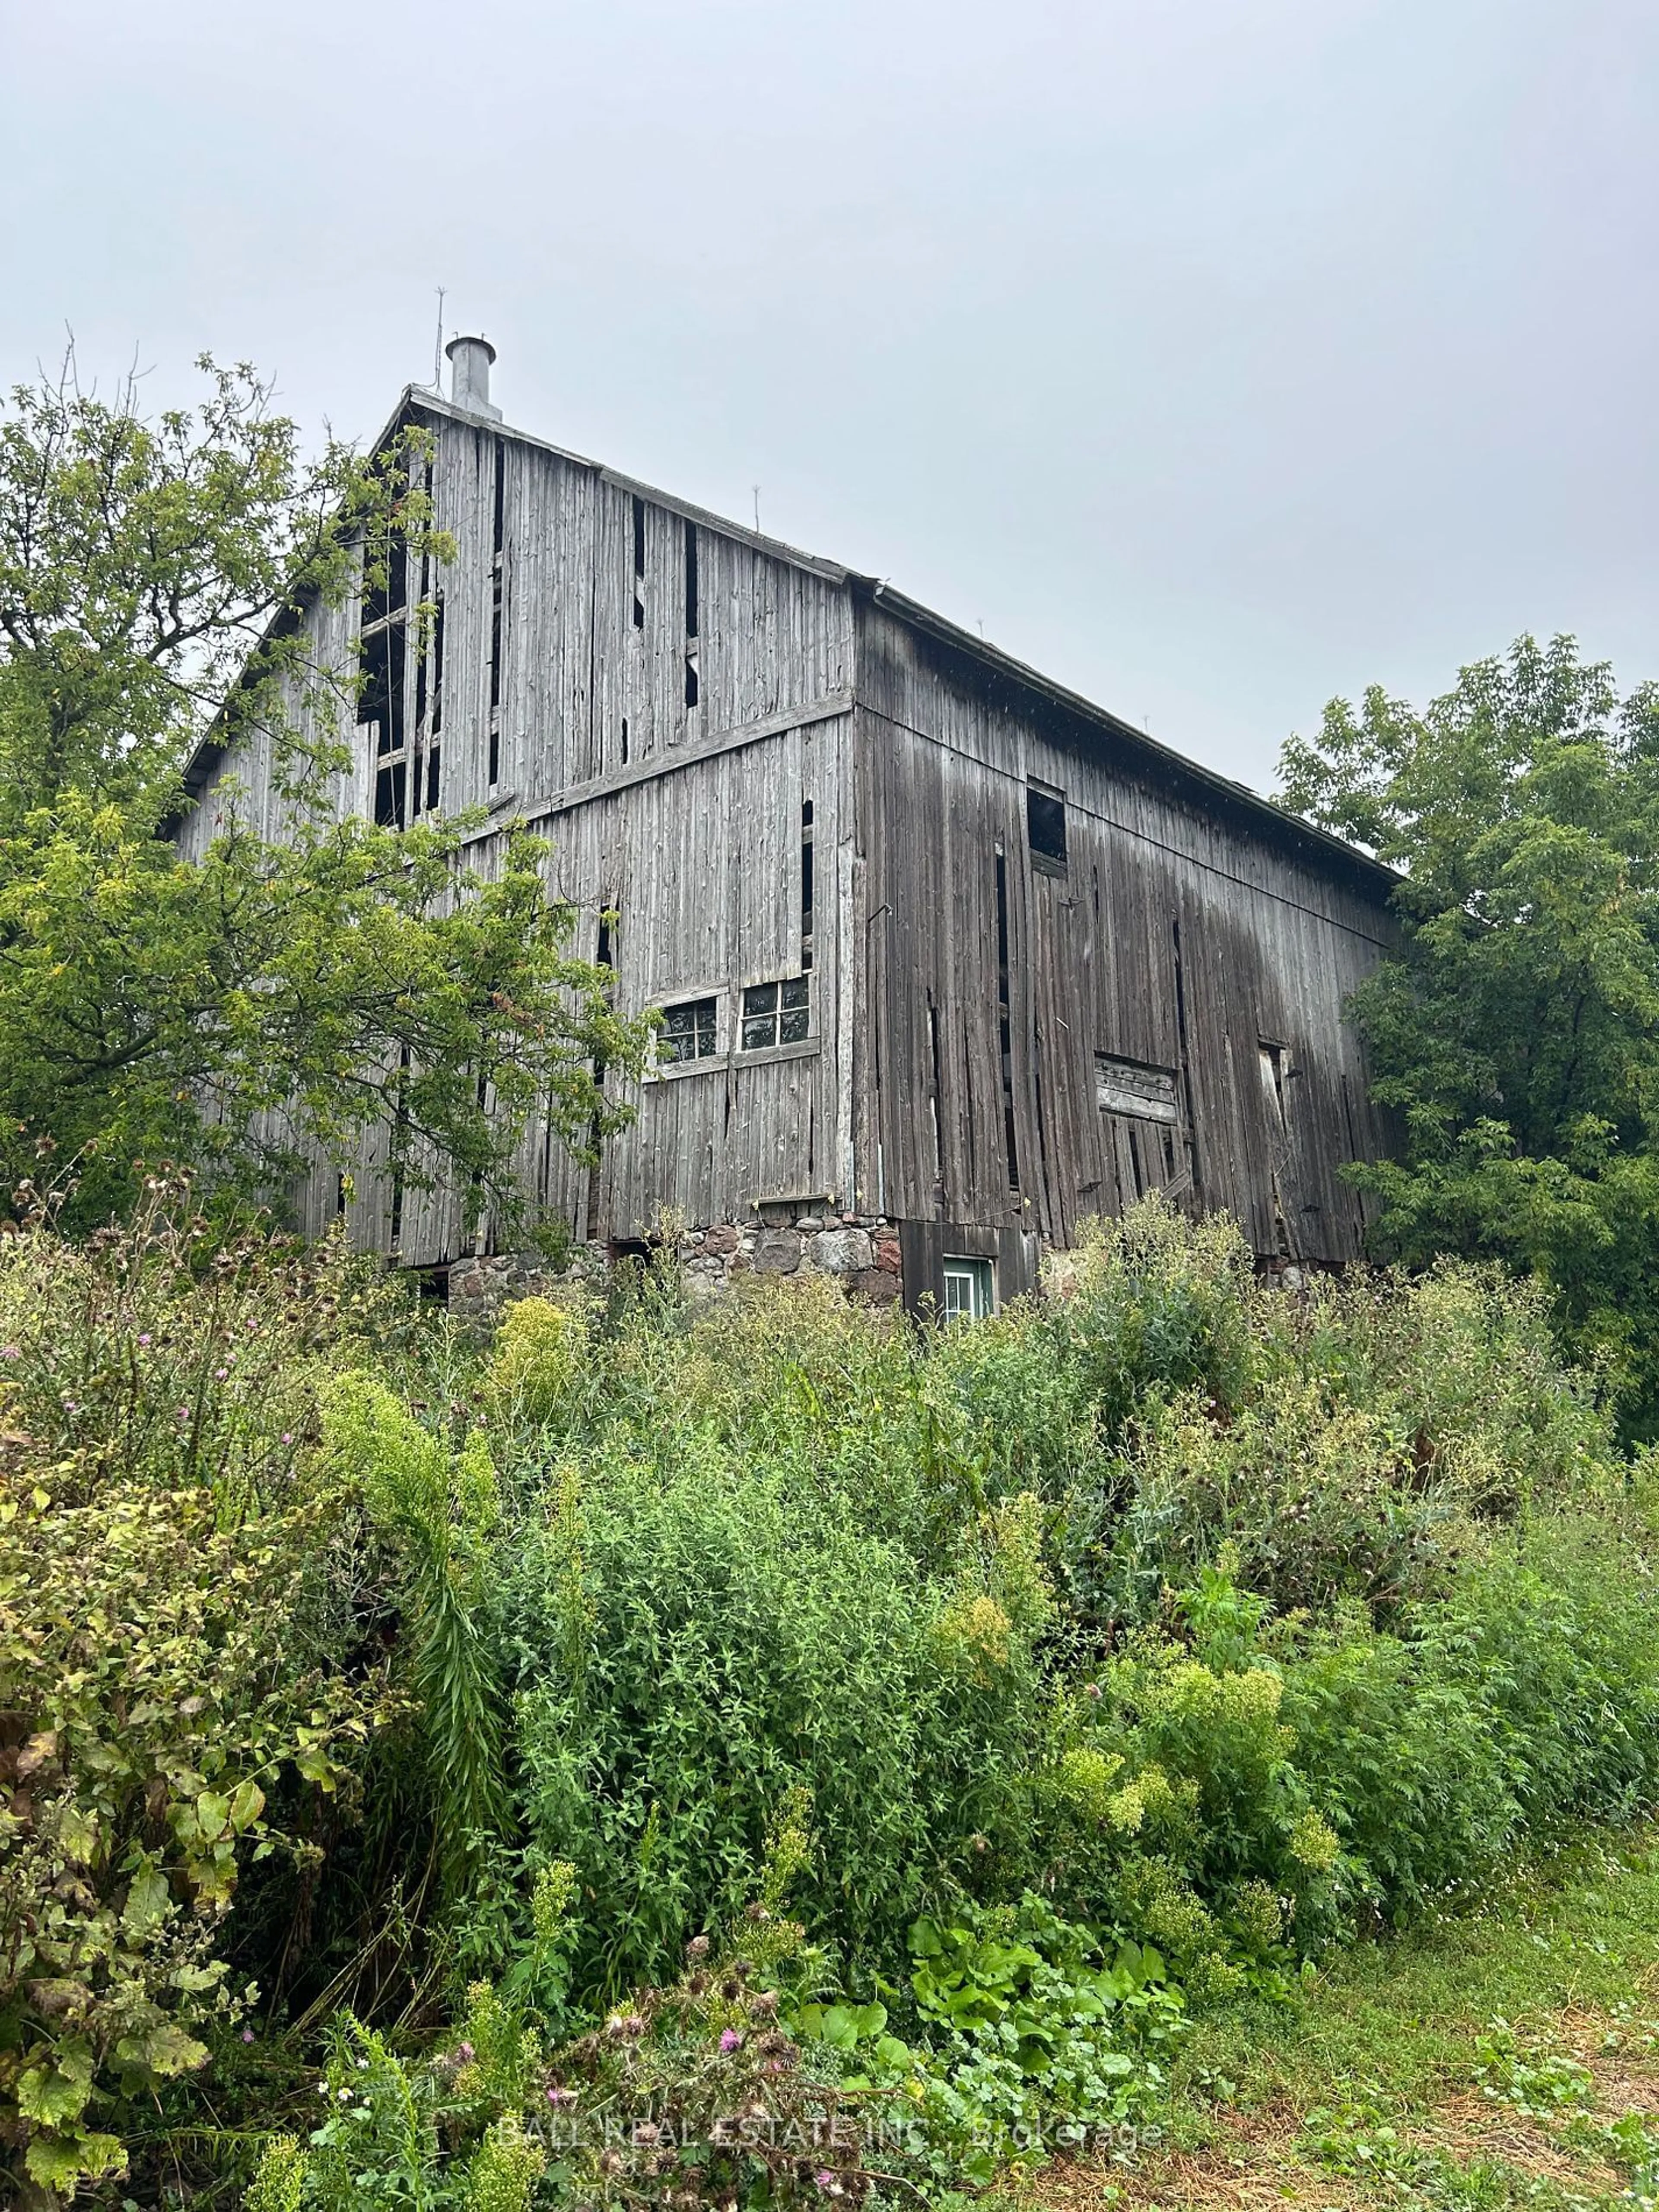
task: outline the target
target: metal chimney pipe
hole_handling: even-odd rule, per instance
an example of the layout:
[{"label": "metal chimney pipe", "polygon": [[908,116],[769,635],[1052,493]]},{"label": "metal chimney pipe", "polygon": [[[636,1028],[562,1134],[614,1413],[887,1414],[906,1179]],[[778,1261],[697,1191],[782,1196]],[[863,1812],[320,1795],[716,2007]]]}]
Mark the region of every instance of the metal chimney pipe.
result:
[{"label": "metal chimney pipe", "polygon": [[445,349],[452,366],[451,400],[455,408],[465,412],[497,421],[502,420],[501,409],[489,402],[489,368],[496,356],[495,347],[481,336],[462,335],[452,339]]}]

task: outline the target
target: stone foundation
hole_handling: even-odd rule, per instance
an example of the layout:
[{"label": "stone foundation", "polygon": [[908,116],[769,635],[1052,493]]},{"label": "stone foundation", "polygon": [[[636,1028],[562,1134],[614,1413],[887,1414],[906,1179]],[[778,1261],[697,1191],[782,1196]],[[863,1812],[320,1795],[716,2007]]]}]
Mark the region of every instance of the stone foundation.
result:
[{"label": "stone foundation", "polygon": [[[757,1208],[758,1218],[748,1224],[720,1224],[686,1231],[678,1240],[678,1255],[687,1288],[696,1297],[719,1296],[735,1278],[750,1273],[796,1277],[823,1273],[840,1283],[850,1298],[878,1308],[897,1304],[902,1294],[900,1246],[896,1225],[882,1218],[834,1212],[820,1204],[794,1208],[783,1201],[768,1201]],[[556,1272],[541,1260],[522,1255],[497,1255],[456,1261],[447,1271],[447,1301],[452,1314],[483,1322],[491,1321],[507,1300],[549,1293],[574,1279],[602,1282],[613,1256],[603,1243],[577,1247],[566,1267]]]}]

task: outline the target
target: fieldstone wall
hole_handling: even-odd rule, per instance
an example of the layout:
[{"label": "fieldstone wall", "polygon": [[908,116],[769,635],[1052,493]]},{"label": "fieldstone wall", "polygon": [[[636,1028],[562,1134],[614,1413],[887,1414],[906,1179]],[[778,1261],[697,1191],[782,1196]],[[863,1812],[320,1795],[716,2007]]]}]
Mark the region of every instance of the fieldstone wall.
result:
[{"label": "fieldstone wall", "polygon": [[[900,1246],[896,1225],[880,1217],[836,1213],[818,1204],[794,1208],[781,1201],[762,1205],[757,1219],[746,1224],[719,1224],[687,1231],[679,1240],[678,1256],[688,1289],[695,1297],[719,1296],[736,1277],[748,1273],[781,1275],[823,1273],[840,1282],[849,1297],[878,1308],[896,1305],[902,1295]],[[601,1281],[611,1259],[605,1245],[579,1246],[566,1267],[556,1273],[540,1260],[521,1255],[497,1255],[455,1261],[447,1271],[447,1300],[452,1314],[489,1323],[507,1299],[546,1294],[574,1276]]]}]

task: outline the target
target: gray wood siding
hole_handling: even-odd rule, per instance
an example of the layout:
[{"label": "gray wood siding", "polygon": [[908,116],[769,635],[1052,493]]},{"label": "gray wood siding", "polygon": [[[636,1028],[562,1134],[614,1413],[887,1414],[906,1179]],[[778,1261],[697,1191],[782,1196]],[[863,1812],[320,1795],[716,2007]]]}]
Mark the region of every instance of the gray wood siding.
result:
[{"label": "gray wood siding", "polygon": [[[665,1207],[701,1221],[746,1218],[752,1199],[789,1191],[842,1192],[851,1183],[849,1030],[837,999],[851,896],[851,600],[836,575],[775,555],[592,465],[483,423],[433,409],[434,520],[455,538],[455,557],[431,579],[445,606],[440,812],[491,807],[495,824],[471,841],[468,863],[486,872],[496,862],[501,824],[521,816],[550,842],[549,886],[579,910],[574,950],[596,957],[602,909],[620,909],[611,939],[617,1005],[629,1012],[709,992],[720,1000],[723,1049],[718,1061],[646,1083],[635,1125],[611,1143],[593,1179],[535,1119],[520,1154],[525,1185],[579,1237],[643,1236]],[[351,1166],[344,1209],[354,1242],[376,1250],[396,1249],[410,1265],[436,1265],[471,1248],[467,1194],[392,1189],[382,1135]],[[753,1057],[736,1049],[742,988],[800,973],[800,809],[812,801],[816,914],[810,1038],[805,1048]],[[267,744],[253,742],[220,763],[179,836],[183,850],[198,855],[234,805],[265,836],[284,834]],[[376,753],[348,705],[341,716],[353,763],[326,794],[336,813],[373,812]],[[342,674],[354,670],[360,607],[311,612],[312,657]],[[496,779],[489,777],[496,469],[501,469],[502,584]],[[302,1227],[319,1234],[340,1210],[337,1172],[320,1164],[295,1197]],[[688,526],[697,542],[696,703],[686,702]],[[307,733],[338,735],[295,690],[291,712]],[[403,670],[404,723],[416,733],[414,653]],[[643,536],[643,574],[635,575],[635,502]]]},{"label": "gray wood siding", "polygon": [[[1341,1017],[1346,997],[1394,939],[1383,898],[1358,868],[1352,878],[1151,773],[1122,749],[999,685],[872,604],[860,609],[857,732],[868,1018],[858,1168],[861,1196],[898,1217],[1022,1226],[1063,1244],[1086,1213],[1115,1212],[1139,1184],[1168,1182],[1194,1205],[1233,1212],[1259,1252],[1334,1261],[1357,1256],[1364,1229],[1359,1202],[1336,1172],[1343,1158],[1385,1151],[1388,1133],[1368,1100],[1358,1039]],[[1175,1073],[1182,1112],[1172,1146],[1153,1122],[1103,1112],[1095,1102],[1097,1054]],[[1063,878],[1034,865],[1026,828],[1028,776],[1065,791],[1069,860]],[[1010,1083],[1019,1188],[1011,1188],[999,1023],[996,860],[1004,857],[1009,976]],[[1279,1093],[1264,1080],[1263,1045],[1279,1048]]]}]

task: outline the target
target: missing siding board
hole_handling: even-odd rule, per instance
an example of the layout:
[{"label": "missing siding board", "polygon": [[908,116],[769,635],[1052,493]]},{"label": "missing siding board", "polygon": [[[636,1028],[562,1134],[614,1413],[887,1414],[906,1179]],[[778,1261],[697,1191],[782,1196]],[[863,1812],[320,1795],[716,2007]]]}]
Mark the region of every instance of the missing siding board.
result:
[{"label": "missing siding board", "polygon": [[685,656],[684,704],[689,708],[698,706],[700,695],[698,550],[696,526],[689,520],[684,524],[685,630],[687,643]]},{"label": "missing siding board", "polygon": [[633,627],[642,629],[645,619],[644,592],[646,531],[645,525],[645,502],[640,496],[632,498],[633,568],[634,579],[632,608]]},{"label": "missing siding board", "polygon": [[621,718],[621,764],[624,766],[629,765],[629,718],[625,715]]},{"label": "missing siding board", "polygon": [[1012,1068],[1009,937],[1006,854],[1000,846],[995,854],[995,896],[997,940],[997,977],[1000,1049],[1003,1099],[1006,1160],[1009,1190],[1017,1194],[1020,1189]]},{"label": "missing siding board", "polygon": [[1033,866],[1041,872],[1065,874],[1067,868],[1067,842],[1065,795],[1059,788],[1028,779],[1026,799],[1028,839]]},{"label": "missing siding board", "polygon": [[[603,1134],[600,1109],[597,1103],[591,1119],[588,1134],[589,1161],[585,1196],[586,1238],[590,1243],[598,1240],[601,1207],[601,1151]],[[620,925],[620,908],[614,900],[602,908],[599,918],[594,963],[614,978],[616,962],[616,935]],[[607,1062],[603,1054],[595,1054],[591,1066],[596,1091],[602,1094],[607,1073]],[[544,1167],[544,1176],[550,1178],[550,1161]],[[607,989],[607,1000],[613,999],[613,991]]]},{"label": "missing siding board", "polygon": [[1259,1059],[1264,1098],[1267,1103],[1270,1121],[1282,1131],[1288,1127],[1287,1083],[1292,1073],[1288,1048],[1279,1042],[1261,1038],[1259,1042]]},{"label": "missing siding board", "polygon": [[800,921],[801,966],[804,972],[811,970],[813,962],[814,913],[813,802],[809,799],[803,801],[800,857]]},{"label": "missing siding board", "polygon": [[504,536],[506,451],[504,440],[495,440],[495,467],[490,646],[489,665],[489,702],[490,716],[489,753],[489,782],[492,787],[498,783],[500,772],[500,708],[501,702],[504,586]]},{"label": "missing siding board", "polygon": [[1182,1097],[1184,1114],[1188,1160],[1195,1196],[1200,1192],[1201,1183],[1194,1083],[1189,1046],[1184,962],[1180,919],[1172,920],[1175,988]]},{"label": "missing siding board", "polygon": [[436,599],[433,629],[430,733],[434,738],[441,731],[444,699],[445,600],[441,593]]},{"label": "missing siding board", "polygon": [[938,1008],[932,992],[928,991],[927,1009],[932,1080],[929,1100],[933,1159],[934,1200],[940,1212],[945,1204],[944,1161],[942,1145],[942,1076]]}]

